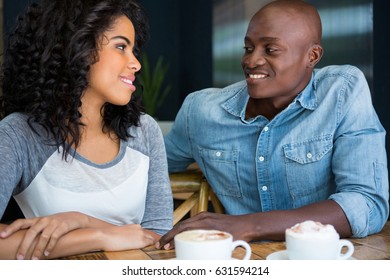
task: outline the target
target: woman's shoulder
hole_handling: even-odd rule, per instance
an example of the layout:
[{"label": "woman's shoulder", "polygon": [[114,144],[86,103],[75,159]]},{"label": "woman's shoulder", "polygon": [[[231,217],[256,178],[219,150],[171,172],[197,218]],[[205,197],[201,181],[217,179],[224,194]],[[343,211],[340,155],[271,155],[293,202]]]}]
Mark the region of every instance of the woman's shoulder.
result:
[{"label": "woman's shoulder", "polygon": [[31,119],[29,115],[22,113],[12,113],[0,121],[0,133],[20,143],[30,143],[34,142],[36,146],[37,145],[45,145],[49,143],[45,141],[51,141],[50,132],[41,125],[35,122]]},{"label": "woman's shoulder", "polygon": [[20,113],[12,113],[0,121],[0,129],[4,131],[14,130],[24,130],[28,128],[29,127],[28,122],[28,117],[26,114]]},{"label": "woman's shoulder", "polygon": [[142,114],[140,117],[140,121],[138,126],[131,126],[129,129],[130,138],[128,140],[128,146],[135,148],[139,150],[149,149],[149,148],[154,146],[163,143],[163,138],[161,130],[157,122],[154,118],[147,114]]},{"label": "woman's shoulder", "polygon": [[161,131],[159,126],[156,120],[151,116],[145,113],[140,115],[140,121],[138,126],[133,126],[130,128],[137,132],[135,133],[138,135],[143,135],[147,137],[152,137],[155,133],[159,134]]},{"label": "woman's shoulder", "polygon": [[15,112],[7,116],[3,119],[0,122],[0,129],[4,131],[4,130],[9,131],[13,131],[18,134],[26,134],[45,135],[42,133],[47,132],[42,125],[39,124],[33,121],[29,115],[24,113]]},{"label": "woman's shoulder", "polygon": [[156,120],[156,119],[149,115],[145,113],[140,115],[140,123],[141,127],[156,129],[154,128],[158,127],[158,124]]},{"label": "woman's shoulder", "polygon": [[8,115],[4,118],[1,121],[1,123],[5,122],[12,123],[26,122],[28,118],[28,115],[24,113],[16,112],[15,112]]}]

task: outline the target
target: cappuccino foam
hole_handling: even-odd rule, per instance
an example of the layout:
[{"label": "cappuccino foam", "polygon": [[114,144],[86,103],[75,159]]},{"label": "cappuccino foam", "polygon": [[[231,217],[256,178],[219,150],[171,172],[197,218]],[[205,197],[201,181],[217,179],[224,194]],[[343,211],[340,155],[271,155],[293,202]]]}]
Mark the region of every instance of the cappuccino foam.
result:
[{"label": "cappuccino foam", "polygon": [[286,234],[288,234],[295,237],[299,237],[303,238],[308,237],[328,237],[338,235],[337,231],[336,231],[332,225],[328,224],[325,225],[319,222],[316,222],[309,220],[301,223],[299,223],[288,229],[286,229]]},{"label": "cappuccino foam", "polygon": [[214,230],[189,230],[191,231],[186,231],[179,234],[175,237],[181,240],[190,241],[208,241],[221,240],[229,238],[231,236],[226,233],[220,231]]}]

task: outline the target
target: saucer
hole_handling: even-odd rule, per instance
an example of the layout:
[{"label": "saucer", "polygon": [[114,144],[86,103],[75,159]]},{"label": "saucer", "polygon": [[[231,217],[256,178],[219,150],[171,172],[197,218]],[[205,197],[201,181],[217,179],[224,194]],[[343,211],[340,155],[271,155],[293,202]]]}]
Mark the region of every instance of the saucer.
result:
[{"label": "saucer", "polygon": [[[233,257],[229,260],[239,260],[241,259],[233,258]],[[172,259],[167,259],[170,260],[179,260],[176,258],[170,258]]]},{"label": "saucer", "polygon": [[[287,256],[286,250],[281,250],[283,251],[279,251],[269,254],[266,258],[266,260],[289,260]],[[351,257],[346,260],[355,260],[355,258]]]},{"label": "saucer", "polygon": [[266,258],[266,260],[288,260],[288,259],[287,255],[286,250],[281,250],[283,251],[279,251],[269,254]]}]

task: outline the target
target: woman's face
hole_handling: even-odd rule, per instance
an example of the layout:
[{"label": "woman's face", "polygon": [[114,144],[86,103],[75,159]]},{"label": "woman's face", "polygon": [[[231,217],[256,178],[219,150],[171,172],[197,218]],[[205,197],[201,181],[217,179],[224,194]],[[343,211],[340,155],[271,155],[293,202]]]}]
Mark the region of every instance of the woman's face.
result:
[{"label": "woman's face", "polygon": [[111,29],[104,33],[98,51],[98,61],[91,66],[88,78],[89,84],[82,98],[83,105],[90,106],[96,105],[100,108],[106,103],[110,103],[116,105],[124,105],[128,104],[131,98],[132,94],[136,89],[133,83],[135,79],[135,73],[140,70],[141,66],[139,62],[133,54],[133,50],[135,43],[135,31],[132,22],[125,16],[120,16],[114,23]]}]

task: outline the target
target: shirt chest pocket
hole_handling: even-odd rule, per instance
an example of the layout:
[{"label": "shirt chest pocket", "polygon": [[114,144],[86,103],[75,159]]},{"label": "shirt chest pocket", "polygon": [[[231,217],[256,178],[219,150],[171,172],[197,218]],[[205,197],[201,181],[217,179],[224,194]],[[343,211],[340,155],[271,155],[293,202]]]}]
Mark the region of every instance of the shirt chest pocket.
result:
[{"label": "shirt chest pocket", "polygon": [[315,162],[320,160],[331,150],[333,146],[332,135],[329,134],[327,135],[315,138],[305,141],[297,143],[293,143],[287,144],[283,146],[285,157],[288,163],[289,160],[302,164],[306,164]]},{"label": "shirt chest pocket", "polygon": [[332,182],[332,174],[331,165],[333,142],[332,134],[325,135],[299,142],[287,144],[283,146],[283,150],[285,158],[286,178],[289,191],[293,201],[294,207],[299,207],[307,204],[326,199],[334,190],[334,185]]},{"label": "shirt chest pocket", "polygon": [[238,150],[216,150],[206,149],[199,147],[199,153],[201,157],[204,171],[206,176],[213,187],[214,192],[218,195],[238,197],[242,197],[242,192],[239,184],[237,163],[239,154]]}]

